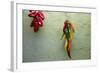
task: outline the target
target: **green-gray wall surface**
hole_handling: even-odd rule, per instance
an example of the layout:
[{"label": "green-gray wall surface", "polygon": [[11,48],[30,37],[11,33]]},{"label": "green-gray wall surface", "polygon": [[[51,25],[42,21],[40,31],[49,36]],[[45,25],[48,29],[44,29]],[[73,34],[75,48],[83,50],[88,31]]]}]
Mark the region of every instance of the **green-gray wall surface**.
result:
[{"label": "green-gray wall surface", "polygon": [[[56,61],[73,60],[82,60],[91,59],[91,14],[89,13],[83,13],[67,12],[57,12],[43,11],[43,12],[45,16],[44,22],[44,26],[40,28],[38,32],[34,32],[33,28],[30,27],[31,21],[32,23],[32,18],[27,15],[29,14],[28,10],[23,10],[23,28],[23,62],[33,62],[50,61]],[[72,59],[69,59],[68,55],[64,48],[65,41],[64,37],[61,41],[61,37],[63,33],[63,28],[64,22],[66,19],[70,20],[72,22],[75,29],[75,33],[73,34],[72,43],[72,48],[71,53]]]}]

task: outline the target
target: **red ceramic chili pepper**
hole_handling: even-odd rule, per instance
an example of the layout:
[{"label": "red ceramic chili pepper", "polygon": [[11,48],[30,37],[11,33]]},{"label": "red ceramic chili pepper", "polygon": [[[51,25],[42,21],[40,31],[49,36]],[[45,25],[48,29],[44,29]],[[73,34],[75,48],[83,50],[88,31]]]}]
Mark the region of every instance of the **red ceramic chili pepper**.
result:
[{"label": "red ceramic chili pepper", "polygon": [[66,27],[66,22],[64,22],[63,32],[65,33]]},{"label": "red ceramic chili pepper", "polygon": [[38,22],[35,22],[34,25],[34,32],[37,32],[39,29]]},{"label": "red ceramic chili pepper", "polygon": [[39,15],[42,19],[43,21],[44,19],[44,14],[40,11],[39,10]]},{"label": "red ceramic chili pepper", "polygon": [[43,22],[42,18],[39,17],[38,19],[38,23],[41,28],[43,26]]}]

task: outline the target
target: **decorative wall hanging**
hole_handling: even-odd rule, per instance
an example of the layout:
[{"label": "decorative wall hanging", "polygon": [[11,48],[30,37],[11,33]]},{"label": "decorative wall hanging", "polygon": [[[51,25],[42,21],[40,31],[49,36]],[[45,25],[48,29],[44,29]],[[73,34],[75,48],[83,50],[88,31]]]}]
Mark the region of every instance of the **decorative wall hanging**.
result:
[{"label": "decorative wall hanging", "polygon": [[[11,61],[11,70],[14,71],[26,71],[44,69],[53,69],[57,67],[58,68],[76,67],[85,66],[92,66],[96,65],[96,48],[97,48],[95,43],[97,43],[95,40],[96,34],[95,30],[97,26],[96,19],[96,8],[88,7],[88,8],[81,6],[83,7],[68,6],[58,5],[45,5],[35,4],[31,2],[23,1],[25,2],[12,2],[11,9],[12,7],[12,30],[11,34],[12,32],[11,38],[12,36],[12,40]],[[45,27],[43,31],[41,32],[39,32],[38,33],[39,30],[42,26],[43,28],[44,13],[45,15]],[[64,41],[60,40],[62,32],[64,37]],[[65,48],[68,54],[68,57],[66,54],[65,50],[63,49],[64,47],[65,44]],[[31,27],[32,27],[34,31],[33,31],[32,33],[30,28]],[[32,22],[31,23],[29,18],[30,17],[32,18]],[[69,17],[68,20],[66,20],[66,17]],[[72,24],[72,23],[74,23],[74,28]],[[33,33],[33,32],[37,32],[37,34]],[[73,40],[72,39],[72,33],[73,35]],[[64,21],[64,25],[63,27],[63,23]],[[71,48],[73,49],[71,52]],[[74,35],[73,33],[75,31]],[[65,2],[68,3],[70,2]],[[33,9],[35,10],[30,10]],[[91,27],[92,25],[92,29]],[[63,29],[63,33],[62,31]],[[92,42],[91,40],[92,38]]]},{"label": "decorative wall hanging", "polygon": [[69,20],[66,20],[64,23],[63,30],[63,34],[61,39],[62,39],[64,35],[65,37],[65,49],[67,52],[70,59],[71,57],[71,53],[72,41],[73,32],[75,32],[73,25]]},{"label": "decorative wall hanging", "polygon": [[29,10],[29,12],[28,16],[33,18],[31,23],[30,27],[33,27],[34,28],[34,32],[38,32],[39,28],[42,27],[43,27],[44,13],[43,15],[42,11],[36,10]]}]

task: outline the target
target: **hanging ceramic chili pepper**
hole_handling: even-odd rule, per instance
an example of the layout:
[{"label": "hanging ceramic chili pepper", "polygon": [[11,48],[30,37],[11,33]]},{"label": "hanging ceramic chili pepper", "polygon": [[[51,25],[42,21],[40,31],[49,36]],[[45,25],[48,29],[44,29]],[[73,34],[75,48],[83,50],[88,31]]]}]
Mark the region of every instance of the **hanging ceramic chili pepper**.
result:
[{"label": "hanging ceramic chili pepper", "polygon": [[71,57],[71,52],[72,40],[72,36],[73,32],[75,32],[74,28],[72,24],[69,20],[67,20],[64,22],[63,33],[61,40],[62,39],[64,35],[65,37],[65,50],[66,50],[69,57],[70,59]]},{"label": "hanging ceramic chili pepper", "polygon": [[33,18],[33,19],[31,23],[32,24],[29,26],[34,28],[34,32],[36,32],[40,29],[39,28],[43,26],[44,14],[43,15],[42,11],[36,10],[29,10],[29,12],[28,16]]}]

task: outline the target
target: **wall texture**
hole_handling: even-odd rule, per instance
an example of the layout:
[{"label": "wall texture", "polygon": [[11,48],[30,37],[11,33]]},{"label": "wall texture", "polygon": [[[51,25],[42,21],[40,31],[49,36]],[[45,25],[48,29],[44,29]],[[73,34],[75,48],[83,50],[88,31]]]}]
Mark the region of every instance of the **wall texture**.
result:
[{"label": "wall texture", "polygon": [[66,52],[64,48],[64,41],[65,43],[64,39],[62,40],[60,40],[60,39],[62,35],[63,22],[67,19],[68,19],[73,23],[75,28],[75,32],[73,36],[72,47],[72,53],[71,51],[72,58],[71,60],[80,60],[89,59],[91,58],[90,54],[91,48],[91,14],[89,13],[78,13],[72,12],[74,13],[70,12],[53,12],[43,11],[44,15],[45,15],[44,26],[36,33],[32,30],[34,29],[30,27],[30,24],[32,20],[32,18],[28,17],[28,12],[27,10],[23,10],[23,62],[31,62],[48,61],[55,61],[66,60],[70,60],[69,57],[68,57]]}]

